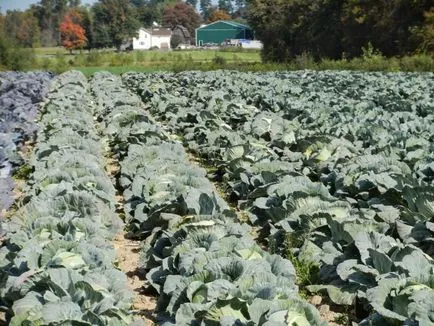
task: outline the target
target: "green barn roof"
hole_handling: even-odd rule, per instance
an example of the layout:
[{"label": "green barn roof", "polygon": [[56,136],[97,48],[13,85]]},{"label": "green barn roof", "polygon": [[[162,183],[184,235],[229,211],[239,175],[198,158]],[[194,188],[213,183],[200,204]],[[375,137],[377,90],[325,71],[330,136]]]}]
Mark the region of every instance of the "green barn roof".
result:
[{"label": "green barn roof", "polygon": [[252,29],[248,26],[237,22],[226,20],[220,20],[207,25],[202,26],[196,29],[196,45],[198,46],[203,45],[209,43],[219,44],[228,39],[253,39],[253,33]]}]

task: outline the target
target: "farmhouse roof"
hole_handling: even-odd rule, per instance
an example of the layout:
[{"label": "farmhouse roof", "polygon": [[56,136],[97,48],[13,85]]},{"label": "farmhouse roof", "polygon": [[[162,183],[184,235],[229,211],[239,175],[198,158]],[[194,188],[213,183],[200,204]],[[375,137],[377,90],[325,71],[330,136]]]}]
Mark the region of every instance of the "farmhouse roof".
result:
[{"label": "farmhouse roof", "polygon": [[171,29],[167,28],[143,28],[143,30],[144,30],[151,35],[156,36],[171,36],[172,32]]}]

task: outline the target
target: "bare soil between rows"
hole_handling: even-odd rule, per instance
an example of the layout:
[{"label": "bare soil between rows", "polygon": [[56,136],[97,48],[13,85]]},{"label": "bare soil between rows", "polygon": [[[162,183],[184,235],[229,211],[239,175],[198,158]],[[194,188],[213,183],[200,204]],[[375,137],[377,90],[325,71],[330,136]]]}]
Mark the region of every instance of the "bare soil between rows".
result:
[{"label": "bare soil between rows", "polygon": [[[146,281],[140,278],[140,256],[141,242],[136,240],[128,239],[126,236],[126,232],[122,231],[116,235],[112,242],[117,254],[117,259],[118,267],[127,277],[127,287],[133,292],[134,296],[132,304],[132,309],[139,324],[146,326],[154,325],[153,318],[153,313],[156,307],[156,297],[145,294]],[[115,186],[116,184],[116,176],[119,171],[119,165],[117,161],[110,157],[107,160],[106,171]],[[116,200],[116,206],[118,215],[123,215],[124,197],[118,192],[115,198]]]},{"label": "bare soil between rows", "polygon": [[118,268],[126,274],[127,278],[127,285],[134,294],[135,295],[133,300],[132,307],[138,320],[143,320],[145,326],[153,325],[152,316],[156,306],[156,302],[155,297],[149,296],[144,293],[146,282],[140,278],[139,260],[140,256],[140,242],[138,241],[127,239],[123,231],[116,236],[112,242],[117,253],[118,261]]}]

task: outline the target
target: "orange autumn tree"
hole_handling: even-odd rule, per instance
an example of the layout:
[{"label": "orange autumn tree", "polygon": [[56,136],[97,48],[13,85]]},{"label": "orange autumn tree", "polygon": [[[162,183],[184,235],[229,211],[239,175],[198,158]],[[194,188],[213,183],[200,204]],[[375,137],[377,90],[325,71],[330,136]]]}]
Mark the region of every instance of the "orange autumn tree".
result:
[{"label": "orange autumn tree", "polygon": [[62,45],[65,49],[69,50],[71,54],[73,49],[80,49],[84,47],[87,42],[87,38],[85,34],[85,29],[81,26],[82,18],[80,14],[76,10],[72,10],[66,13],[60,25],[60,29]]},{"label": "orange autumn tree", "polygon": [[231,19],[231,17],[225,10],[217,9],[211,13],[211,14],[208,19],[209,24],[210,23],[221,20],[227,20]]}]

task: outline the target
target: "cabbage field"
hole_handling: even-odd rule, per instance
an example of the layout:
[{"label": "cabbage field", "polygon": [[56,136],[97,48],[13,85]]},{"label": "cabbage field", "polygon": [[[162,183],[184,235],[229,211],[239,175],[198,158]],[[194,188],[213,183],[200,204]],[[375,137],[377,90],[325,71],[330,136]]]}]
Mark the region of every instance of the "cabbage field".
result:
[{"label": "cabbage field", "polygon": [[[306,326],[311,325],[434,325],[434,73],[293,72],[247,73],[227,71],[113,75],[102,71],[87,79],[81,72],[71,71],[55,77],[47,73],[0,73],[0,206],[5,216],[0,221],[0,307],[5,325],[147,325],[151,320],[158,325]],[[118,235],[136,242],[140,258],[133,275],[145,281],[139,292],[127,285],[133,276],[119,263],[132,257],[121,257],[113,242]],[[135,304],[138,295],[154,298],[156,305],[145,309]],[[19,197],[13,179],[25,178]],[[336,313],[333,319],[323,311],[325,302]],[[25,166],[30,173],[16,174]],[[23,146],[32,154],[23,155]]]},{"label": "cabbage field", "polygon": [[14,170],[23,164],[23,159],[18,153],[18,149],[27,141],[34,137],[36,130],[36,125],[34,121],[37,115],[38,105],[42,100],[52,75],[48,73],[25,73],[8,72],[4,73],[0,73],[0,219],[14,202],[14,194],[12,193],[14,186],[14,182],[11,176]]}]

